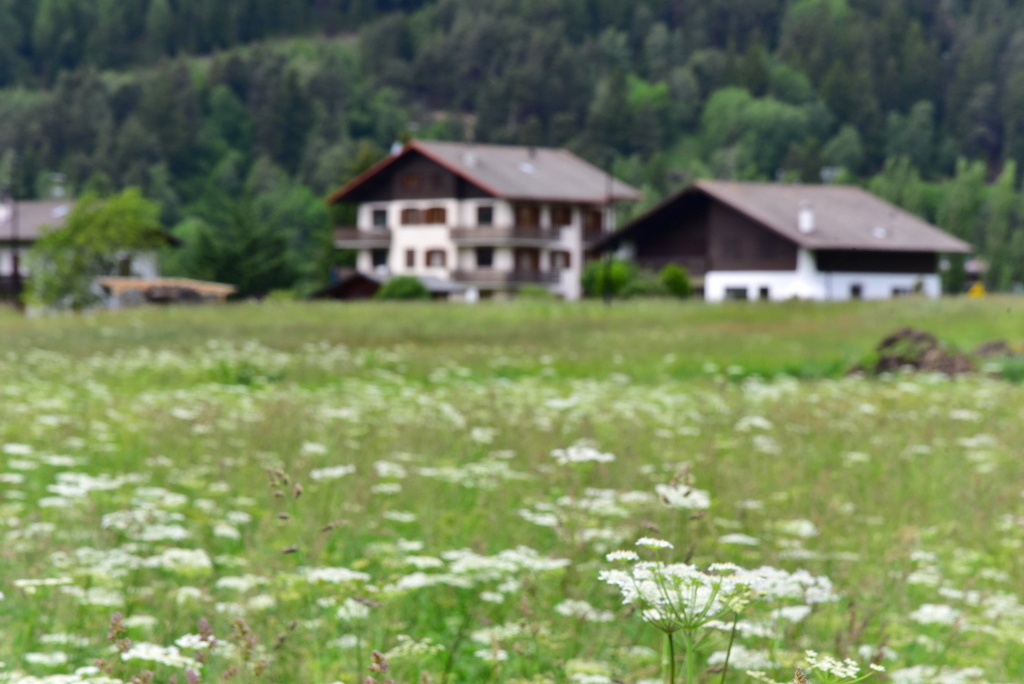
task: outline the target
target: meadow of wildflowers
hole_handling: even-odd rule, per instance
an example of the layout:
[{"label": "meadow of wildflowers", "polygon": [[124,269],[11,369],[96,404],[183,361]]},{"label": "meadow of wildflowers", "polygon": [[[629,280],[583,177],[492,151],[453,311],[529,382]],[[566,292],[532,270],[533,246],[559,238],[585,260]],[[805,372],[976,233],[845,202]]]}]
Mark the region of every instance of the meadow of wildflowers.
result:
[{"label": "meadow of wildflowers", "polygon": [[[868,319],[854,341],[895,320],[957,311],[955,301],[923,313],[909,308],[775,308],[785,325],[763,313],[773,307],[676,308],[644,304],[634,313],[543,304],[501,307],[264,307],[129,313],[39,321],[0,320],[8,350],[0,354],[0,683],[159,682],[454,682],[583,683],[888,681],[897,684],[1008,684],[1024,680],[1024,387],[982,375],[954,380],[932,375],[844,378],[826,372],[800,381],[786,373],[812,356],[817,369],[850,362],[851,330]],[[997,319],[981,335],[1013,325]]]}]

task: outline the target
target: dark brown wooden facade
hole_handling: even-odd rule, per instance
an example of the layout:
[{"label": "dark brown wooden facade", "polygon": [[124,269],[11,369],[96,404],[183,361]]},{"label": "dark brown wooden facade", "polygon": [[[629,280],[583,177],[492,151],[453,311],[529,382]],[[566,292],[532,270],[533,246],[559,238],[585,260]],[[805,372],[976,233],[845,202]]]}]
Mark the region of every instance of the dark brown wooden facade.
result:
[{"label": "dark brown wooden facade", "polygon": [[492,197],[488,193],[418,152],[414,151],[399,159],[366,182],[355,191],[352,201],[369,202],[400,200],[433,199],[467,199]]},{"label": "dark brown wooden facade", "polygon": [[681,198],[679,204],[657,210],[635,224],[629,234],[620,239],[604,243],[602,249],[617,249],[623,241],[631,241],[635,261],[643,268],[658,270],[669,264],[677,264],[686,268],[692,276],[700,277],[711,270],[742,270],[787,271],[796,269],[798,248],[795,244],[732,208],[705,195],[694,194]]},{"label": "dark brown wooden facade", "polygon": [[[593,254],[614,252],[629,244],[634,261],[643,268],[659,270],[668,264],[680,264],[698,279],[711,271],[792,271],[797,268],[799,248],[797,243],[720,199],[696,189],[681,194],[656,208],[598,245]],[[940,255],[926,251],[891,251],[867,249],[814,249],[814,257],[817,270],[824,273],[885,273],[908,274],[937,273]]]}]

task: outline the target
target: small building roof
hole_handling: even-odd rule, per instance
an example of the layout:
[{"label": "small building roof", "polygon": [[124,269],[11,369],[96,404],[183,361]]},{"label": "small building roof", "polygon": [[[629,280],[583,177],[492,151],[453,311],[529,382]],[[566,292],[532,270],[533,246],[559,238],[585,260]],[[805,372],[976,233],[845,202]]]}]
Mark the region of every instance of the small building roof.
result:
[{"label": "small building roof", "polygon": [[[677,203],[697,195],[706,195],[727,205],[802,247],[811,250],[852,250],[950,253],[966,254],[974,251],[970,245],[916,216],[856,186],[737,182],[700,180],[602,241],[598,248],[615,244],[643,225],[648,218],[657,214],[662,216],[674,210]],[[814,228],[809,231],[800,231],[800,213],[805,206],[814,212]]]},{"label": "small building roof", "polygon": [[110,290],[114,296],[118,296],[122,293],[128,291],[136,291],[143,292],[154,289],[167,289],[190,290],[202,296],[223,299],[237,292],[237,286],[221,283],[184,278],[153,278],[119,277],[99,277],[98,282],[104,287]]},{"label": "small building roof", "polygon": [[33,242],[41,238],[43,226],[58,228],[64,227],[67,217],[74,205],[74,200],[44,200],[42,201],[16,201],[14,211],[10,204],[0,204],[0,242],[10,242],[16,238],[20,242]]},{"label": "small building roof", "polygon": [[[313,293],[310,298],[315,299],[336,298],[338,293],[344,291],[345,287],[356,280],[363,280],[372,282],[379,286],[383,285],[393,278],[398,276],[383,273],[358,271],[353,269],[343,269],[338,275],[337,281]],[[466,291],[468,287],[463,284],[433,276],[413,276],[421,282],[430,294],[434,295],[447,294],[458,294]]]},{"label": "small building roof", "polygon": [[382,161],[328,197],[328,203],[342,202],[364,183],[407,155],[421,154],[493,196],[501,199],[591,204],[601,204],[613,200],[638,200],[642,197],[639,191],[564,149],[534,147],[426,141],[413,140],[401,152]]}]

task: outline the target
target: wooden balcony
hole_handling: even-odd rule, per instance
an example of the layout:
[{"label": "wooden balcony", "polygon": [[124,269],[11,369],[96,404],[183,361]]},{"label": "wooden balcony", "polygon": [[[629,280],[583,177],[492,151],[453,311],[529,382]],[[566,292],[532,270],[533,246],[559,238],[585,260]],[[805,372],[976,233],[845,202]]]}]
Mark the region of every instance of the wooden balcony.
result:
[{"label": "wooden balcony", "polygon": [[517,227],[503,228],[487,226],[472,228],[455,228],[451,230],[451,238],[458,246],[497,246],[501,245],[518,246],[545,246],[560,239],[560,230],[534,227]]},{"label": "wooden balcony", "polygon": [[502,271],[491,269],[477,269],[475,270],[457,270],[452,275],[453,279],[464,284],[480,286],[505,287],[528,284],[556,284],[560,282],[560,273],[556,271],[522,270]]},{"label": "wooden balcony", "polygon": [[333,239],[334,247],[338,249],[366,249],[389,248],[391,243],[391,230],[377,228],[370,230],[361,230],[356,228],[344,227],[335,229]]}]

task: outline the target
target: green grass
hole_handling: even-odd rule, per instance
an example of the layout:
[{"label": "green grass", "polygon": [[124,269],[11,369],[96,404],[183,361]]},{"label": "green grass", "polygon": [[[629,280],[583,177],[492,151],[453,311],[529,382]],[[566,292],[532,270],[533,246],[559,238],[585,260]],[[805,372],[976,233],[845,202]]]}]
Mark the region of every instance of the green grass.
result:
[{"label": "green grass", "polygon": [[[775,567],[829,577],[838,595],[799,621],[764,620],[779,605],[756,602],[743,612],[738,644],[778,663],[775,679],[789,679],[805,648],[856,658],[884,645],[899,682],[1013,682],[1024,669],[1024,566],[1018,561],[1024,538],[1023,387],[990,378],[893,377],[874,381],[840,377],[892,329],[912,324],[964,349],[992,339],[1020,340],[1016,299],[838,305],[724,306],[655,302],[567,305],[537,302],[477,306],[284,304],[147,310],[35,319],[0,313],[0,517],[1,667],[0,682],[72,672],[101,658],[112,677],[125,682],[151,669],[159,682],[197,667],[186,647],[178,664],[121,659],[106,640],[111,613],[123,613],[131,640],[169,647],[206,619],[222,643],[201,668],[202,681],[363,682],[373,648],[386,653],[396,682],[635,682],[660,678],[660,637],[599,578],[608,551],[631,548],[640,536],[663,538],[676,546],[662,560]],[[654,489],[684,476],[711,495],[710,509],[696,513],[664,506]],[[727,646],[728,631],[710,630],[696,648],[697,682],[721,681],[707,659]],[[611,463],[560,465],[551,452],[583,443],[616,457]],[[944,605],[952,623],[928,622],[925,605]],[[202,562],[192,569],[168,564],[184,548]],[[335,568],[337,582],[309,580],[310,568]],[[749,682],[741,657],[725,681]],[[751,545],[728,543],[730,533],[751,536]],[[35,587],[20,581],[46,578],[63,584]]]}]

